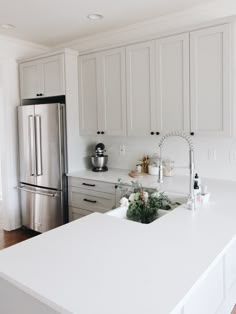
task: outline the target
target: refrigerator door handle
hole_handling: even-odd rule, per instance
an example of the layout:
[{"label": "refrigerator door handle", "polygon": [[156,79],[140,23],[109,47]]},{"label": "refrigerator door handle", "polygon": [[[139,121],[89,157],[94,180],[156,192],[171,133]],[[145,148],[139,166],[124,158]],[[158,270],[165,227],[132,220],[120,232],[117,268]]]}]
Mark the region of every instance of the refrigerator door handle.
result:
[{"label": "refrigerator door handle", "polygon": [[[62,104],[58,104],[58,125],[59,143],[59,149],[60,153],[59,154],[60,172],[60,176],[62,177],[65,171],[66,173],[67,169],[65,169],[64,165],[67,164],[66,157],[65,149],[66,149],[65,145],[66,141],[65,128],[64,129],[65,122],[64,107],[66,105]],[[61,187],[62,189],[62,184]]]},{"label": "refrigerator door handle", "polygon": [[41,116],[37,115],[35,116],[36,128],[35,126],[36,134],[36,174],[37,176],[41,176],[43,175],[42,162],[42,148],[41,131]]},{"label": "refrigerator door handle", "polygon": [[26,192],[33,193],[33,194],[37,194],[50,197],[56,197],[57,195],[57,193],[46,193],[35,191],[28,189],[27,189],[23,187],[17,187],[17,189],[22,190]]},{"label": "refrigerator door handle", "polygon": [[30,176],[35,176],[35,133],[34,135],[35,130],[34,121],[34,117],[33,115],[29,115],[28,117],[29,129],[29,147],[30,163],[30,167],[31,171]]}]

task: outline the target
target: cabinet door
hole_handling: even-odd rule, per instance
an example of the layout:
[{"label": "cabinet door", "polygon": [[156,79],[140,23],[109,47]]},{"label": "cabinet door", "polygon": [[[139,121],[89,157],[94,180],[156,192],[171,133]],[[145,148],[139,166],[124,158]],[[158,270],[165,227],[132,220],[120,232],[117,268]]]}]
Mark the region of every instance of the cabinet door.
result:
[{"label": "cabinet door", "polygon": [[226,135],[230,135],[230,131],[231,127],[230,118],[229,78],[230,74],[229,65],[230,60],[229,51],[229,25],[223,25],[192,32],[190,34],[190,55],[191,63],[190,67],[191,75],[191,129],[198,134]]},{"label": "cabinet door", "polygon": [[21,98],[24,99],[35,98],[38,96],[36,95],[40,93],[40,87],[39,72],[40,72],[38,63],[34,61],[31,62],[27,62],[20,64],[20,80]]},{"label": "cabinet door", "polygon": [[156,119],[155,96],[155,41],[151,41],[147,42],[128,46],[126,50],[127,84],[127,104],[128,126],[128,135],[135,135],[137,136],[148,135],[156,130]]},{"label": "cabinet door", "polygon": [[211,269],[207,275],[198,285],[187,300],[184,306],[184,314],[215,314],[224,300],[224,289],[223,268],[223,264],[222,260],[219,262]]},{"label": "cabinet door", "polygon": [[79,87],[80,107],[79,105],[80,111],[80,135],[95,135],[98,130],[98,106],[97,83],[97,55],[95,54],[87,55],[79,58]]},{"label": "cabinet door", "polygon": [[156,60],[157,92],[157,132],[182,131],[189,131],[189,119],[190,121],[189,112],[189,34],[183,34],[164,38],[156,41]]},{"label": "cabinet door", "polygon": [[100,53],[98,57],[99,69],[98,92],[99,105],[98,116],[98,130],[105,132],[106,135],[120,135],[118,136],[126,135],[126,102],[125,79],[125,48],[120,48],[107,51]]},{"label": "cabinet door", "polygon": [[91,214],[93,212],[86,210],[82,209],[73,207],[69,207],[69,222],[70,222]]},{"label": "cabinet door", "polygon": [[51,96],[64,95],[65,93],[64,71],[64,55],[58,55],[49,57],[45,58],[40,59],[40,93],[44,95],[41,96],[47,97]]}]

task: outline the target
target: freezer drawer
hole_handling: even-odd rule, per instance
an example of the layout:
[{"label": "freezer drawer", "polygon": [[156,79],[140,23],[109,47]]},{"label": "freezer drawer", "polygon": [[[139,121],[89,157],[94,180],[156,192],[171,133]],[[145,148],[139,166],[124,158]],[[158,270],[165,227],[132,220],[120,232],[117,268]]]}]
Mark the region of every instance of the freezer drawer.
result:
[{"label": "freezer drawer", "polygon": [[39,188],[35,188],[30,186],[22,185],[19,188],[21,192],[21,205],[22,225],[33,230],[40,232],[44,232],[59,226],[63,224],[63,196],[61,191],[57,191]]}]

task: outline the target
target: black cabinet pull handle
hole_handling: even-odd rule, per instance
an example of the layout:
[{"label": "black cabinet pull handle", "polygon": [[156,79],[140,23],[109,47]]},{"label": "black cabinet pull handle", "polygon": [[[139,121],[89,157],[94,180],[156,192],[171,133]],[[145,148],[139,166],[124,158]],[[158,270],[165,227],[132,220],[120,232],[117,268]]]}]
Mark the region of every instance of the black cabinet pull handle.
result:
[{"label": "black cabinet pull handle", "polygon": [[101,134],[105,134],[104,130],[103,132],[102,130]]},{"label": "black cabinet pull handle", "polygon": [[156,135],[160,135],[160,132],[156,132]]},{"label": "black cabinet pull handle", "polygon": [[154,132],[150,132],[151,135],[154,135]]},{"label": "black cabinet pull handle", "polygon": [[98,202],[95,200],[90,200],[85,198],[83,200],[87,202],[94,203]]},{"label": "black cabinet pull handle", "polygon": [[100,131],[97,131],[97,134],[100,134]]},{"label": "black cabinet pull handle", "polygon": [[41,96],[43,96],[42,92],[40,95]]},{"label": "black cabinet pull handle", "polygon": [[97,185],[93,184],[83,183],[81,184],[85,186],[95,187]]},{"label": "black cabinet pull handle", "polygon": [[193,136],[196,134],[193,132],[191,132],[190,135]]},{"label": "black cabinet pull handle", "polygon": [[39,96],[39,94],[36,94],[36,96]]}]

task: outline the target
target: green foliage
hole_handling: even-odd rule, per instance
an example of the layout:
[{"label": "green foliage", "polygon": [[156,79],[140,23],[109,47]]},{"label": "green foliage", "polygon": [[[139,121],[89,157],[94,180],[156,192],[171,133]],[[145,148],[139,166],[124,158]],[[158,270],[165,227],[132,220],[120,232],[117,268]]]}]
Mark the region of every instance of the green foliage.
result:
[{"label": "green foliage", "polygon": [[171,202],[167,196],[163,193],[156,192],[152,193],[145,192],[143,191],[139,191],[141,192],[136,192],[134,193],[130,196],[129,207],[127,211],[127,218],[134,221],[143,223],[147,224],[150,223],[156,219],[157,219],[158,215],[158,209],[163,209],[167,210],[171,209]]}]

